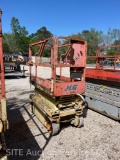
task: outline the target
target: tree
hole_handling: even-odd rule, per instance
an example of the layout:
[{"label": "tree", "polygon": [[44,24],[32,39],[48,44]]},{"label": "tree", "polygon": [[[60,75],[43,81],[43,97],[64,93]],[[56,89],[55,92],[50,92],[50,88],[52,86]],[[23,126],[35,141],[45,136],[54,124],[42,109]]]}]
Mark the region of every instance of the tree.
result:
[{"label": "tree", "polygon": [[102,45],[109,46],[114,42],[114,37],[113,30],[110,28],[109,27],[107,34],[104,34],[102,35],[103,43]]},{"label": "tree", "polygon": [[4,33],[3,36],[3,48],[4,52],[8,53],[11,52],[16,52],[17,50],[17,49],[14,42],[14,38],[13,34],[9,33]]},{"label": "tree", "polygon": [[[113,36],[115,40],[116,41],[120,41],[120,29],[113,29],[112,32],[113,32]],[[120,44],[120,43],[119,42],[119,44]]]},{"label": "tree", "polygon": [[[36,42],[41,40],[45,40],[44,39],[52,37],[53,35],[50,31],[49,32],[45,26],[44,26],[38,30],[37,31],[36,33],[32,33],[30,36],[30,43]],[[44,57],[49,57],[50,55],[49,50],[45,48],[43,54]],[[39,49],[39,47],[33,47],[33,53],[35,54]],[[51,41],[50,41],[47,43],[51,45],[54,43]]]},{"label": "tree", "polygon": [[8,44],[4,35],[3,33],[3,49],[5,53],[9,53],[10,52],[10,48]]},{"label": "tree", "polygon": [[[110,29],[109,27],[108,32],[106,36],[107,38],[106,39],[107,41],[106,46],[113,45],[119,45],[120,43],[120,30],[118,29]],[[107,53],[107,55],[114,55],[116,51],[117,52],[120,52],[120,47],[114,47],[116,48],[109,49]]]},{"label": "tree", "polygon": [[11,19],[11,26],[12,32],[14,39],[14,45],[16,49],[14,49],[18,52],[22,52],[25,53],[23,52],[28,52],[28,47],[30,39],[28,36],[28,32],[24,26],[22,27],[21,27],[18,19],[14,17]]},{"label": "tree", "polygon": [[83,30],[82,33],[82,38],[87,41],[88,46],[99,46],[102,42],[102,36],[103,32],[101,31],[97,31],[96,29],[92,28],[89,30]]},{"label": "tree", "polygon": [[32,33],[30,36],[33,40],[35,37],[35,41],[36,39],[39,40],[44,40],[44,39],[52,37],[53,35],[50,31],[49,32],[45,26],[41,27],[43,28],[38,29],[36,33]]}]

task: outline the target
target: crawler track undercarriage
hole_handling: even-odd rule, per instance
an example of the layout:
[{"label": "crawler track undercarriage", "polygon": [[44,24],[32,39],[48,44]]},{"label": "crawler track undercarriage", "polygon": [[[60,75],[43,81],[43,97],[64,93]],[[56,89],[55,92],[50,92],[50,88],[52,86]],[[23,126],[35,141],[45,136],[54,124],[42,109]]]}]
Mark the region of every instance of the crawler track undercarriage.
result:
[{"label": "crawler track undercarriage", "polygon": [[[37,43],[31,44],[29,50],[29,56],[32,57],[31,50],[32,50],[32,46],[39,45],[40,49],[38,53],[36,54],[35,59],[35,63],[33,63],[33,66],[30,66],[30,83],[35,86],[35,93],[30,95],[31,103],[31,109],[32,111],[38,118],[52,135],[56,135],[60,130],[60,123],[69,122],[76,127],[82,127],[84,124],[83,117],[84,99],[81,94],[85,92],[85,70],[86,46],[86,42],[81,40],[75,40],[67,38],[65,38],[71,42],[71,43],[64,45],[64,46],[68,48],[65,54],[61,54],[60,60],[58,64],[58,58],[57,56],[58,52],[58,48],[63,46],[59,46],[58,45],[58,39],[54,38],[52,38],[53,42],[54,45],[50,47],[51,52],[50,53],[51,56],[49,64],[43,63],[42,60],[42,54],[43,50],[42,46],[49,45],[47,44],[48,40],[48,39]],[[50,67],[51,69],[51,78],[44,78],[37,75],[39,71],[36,67],[42,67]],[[70,72],[70,77],[63,76],[62,73],[62,68],[64,67],[68,67],[68,71]],[[66,59],[66,63],[63,63],[63,57],[68,58],[68,55],[70,58],[70,63],[68,64]],[[58,76],[56,73],[56,69],[58,68],[60,74]],[[32,70],[34,66],[35,70],[35,75],[32,74]],[[39,56],[39,62],[37,61],[38,59],[38,54]],[[32,58],[31,61],[32,63]]]}]

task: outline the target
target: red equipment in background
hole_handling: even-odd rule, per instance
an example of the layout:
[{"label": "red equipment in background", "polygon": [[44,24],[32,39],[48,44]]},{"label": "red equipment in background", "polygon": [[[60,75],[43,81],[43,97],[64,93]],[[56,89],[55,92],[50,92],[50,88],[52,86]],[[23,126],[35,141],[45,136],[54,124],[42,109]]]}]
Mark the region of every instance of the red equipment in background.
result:
[{"label": "red equipment in background", "polygon": [[[96,55],[94,56],[89,56],[87,57],[87,61],[92,62],[89,64],[87,64],[86,73],[86,91],[85,95],[87,103],[88,103],[88,107],[107,116],[112,118],[116,120],[120,120],[120,69],[119,65],[120,55],[119,49],[120,51],[120,45],[115,45],[117,46],[105,46],[98,48],[97,47]],[[111,50],[109,49],[112,49],[114,53],[113,55],[108,55],[107,52]],[[104,49],[105,49],[106,53],[104,54],[100,54],[102,53]],[[95,61],[95,63],[93,64],[91,63]]]},{"label": "red equipment in background", "polygon": [[[92,78],[96,79],[105,80],[111,81],[120,82],[120,70],[117,66],[116,63],[117,65],[117,60],[118,60],[120,56],[120,52],[115,51],[117,52],[115,54],[111,56],[105,55],[99,55],[99,53],[101,49],[114,48],[120,48],[120,45],[115,45],[117,46],[102,46],[104,47],[97,48],[96,55],[97,56],[88,56],[87,59],[94,60],[96,61],[96,64],[94,68],[89,67],[89,69],[87,66],[86,73],[86,78]],[[104,65],[104,61],[107,60],[111,60],[113,63],[113,67],[110,66],[112,65],[106,66]]]}]

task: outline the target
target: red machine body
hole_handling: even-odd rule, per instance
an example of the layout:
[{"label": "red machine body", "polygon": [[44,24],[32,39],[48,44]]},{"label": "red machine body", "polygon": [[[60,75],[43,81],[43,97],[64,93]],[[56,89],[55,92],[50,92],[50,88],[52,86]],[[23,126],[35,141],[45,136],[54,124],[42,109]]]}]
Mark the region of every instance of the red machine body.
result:
[{"label": "red machine body", "polygon": [[[88,104],[88,107],[100,113],[116,120],[119,120],[120,122],[120,54],[119,49],[120,51],[120,45],[115,45],[117,46],[108,46],[97,48],[97,51],[95,56],[89,56],[88,55],[87,60],[92,63],[90,64],[87,64],[86,73],[86,87],[85,98]],[[106,54],[111,50],[111,48],[114,53],[113,55]],[[104,53],[101,53],[106,51],[107,53],[102,54]],[[92,64],[93,61],[96,64]]]},{"label": "red machine body", "polygon": [[2,15],[2,11],[0,11],[0,99],[5,98],[5,85],[4,72],[4,68],[3,57],[3,53],[2,40],[2,26],[1,21]]},{"label": "red machine body", "polygon": [[[117,46],[106,46],[98,48],[96,52],[96,56],[88,56],[87,59],[94,60],[96,61],[96,64],[94,68],[92,67],[87,67],[86,72],[86,78],[92,78],[97,80],[97,79],[101,80],[112,81],[116,82],[120,82],[120,68],[118,67],[117,67],[116,63],[117,65],[117,60],[120,56],[120,52],[116,52],[115,54],[111,56],[103,55],[100,56],[99,53],[101,49],[114,48],[120,48],[120,45],[115,45]],[[109,66],[104,66],[104,61],[107,60],[112,60],[113,62],[113,67]],[[100,65],[101,60],[102,62]]]},{"label": "red machine body", "polygon": [[[35,93],[30,95],[31,103],[31,110],[38,118],[52,135],[56,135],[60,129],[60,123],[71,122],[69,123],[77,127],[81,127],[84,125],[83,114],[84,103],[84,99],[82,95],[85,91],[86,87],[85,79],[86,57],[87,45],[85,41],[78,39],[69,38],[61,37],[55,38],[51,37],[42,41],[37,42],[29,45],[29,52],[30,62],[33,66],[30,65],[30,83],[34,85],[35,89]],[[32,50],[33,48],[38,50],[35,55],[35,62],[32,63],[32,54],[33,56]],[[49,52],[49,59],[48,56],[44,62],[44,51],[47,51],[47,55]],[[68,42],[67,43],[60,44],[63,42]],[[47,47],[47,50],[44,49]],[[60,40],[63,39],[64,41]]]},{"label": "red machine body", "polygon": [[4,70],[3,52],[2,39],[2,12],[0,9],[0,158],[3,159],[7,159],[6,152],[6,145],[4,135],[4,131],[5,133],[6,129],[8,129],[7,113],[6,108],[6,101],[5,86]]},{"label": "red machine body", "polygon": [[[31,63],[32,61],[32,47],[35,46],[39,46],[39,50],[35,55],[35,61],[34,66],[35,64],[35,75],[34,77],[31,72],[31,68],[30,66],[30,71],[31,81],[41,86],[44,90],[51,95],[56,97],[65,95],[78,94],[78,93],[81,94],[85,92],[85,77],[86,57],[86,42],[82,40],[77,39],[67,38],[63,37],[55,38],[52,37],[43,41],[38,41],[40,42],[30,44],[29,47],[29,55]],[[50,67],[52,72],[51,73],[51,78],[49,79],[44,79],[43,77],[39,77],[37,71],[37,67],[39,66],[46,67]],[[44,48],[44,47],[48,47],[51,51],[50,55],[50,59],[51,59],[49,64],[43,63],[42,62],[42,56]],[[62,75],[62,69],[65,67],[69,67],[70,69],[70,76],[68,77]],[[67,47],[66,53],[60,55],[60,61],[58,61],[58,53],[61,47]],[[59,39],[62,39],[60,38],[64,39],[70,43],[67,44],[59,45]],[[60,75],[57,75],[56,70],[58,67],[60,70]],[[52,41],[52,45],[51,46],[46,43],[51,40]],[[67,57],[69,56],[70,58],[70,62],[68,65],[67,61]],[[65,57],[66,61],[64,64],[62,58]],[[38,56],[40,59],[38,64],[37,60]]]}]

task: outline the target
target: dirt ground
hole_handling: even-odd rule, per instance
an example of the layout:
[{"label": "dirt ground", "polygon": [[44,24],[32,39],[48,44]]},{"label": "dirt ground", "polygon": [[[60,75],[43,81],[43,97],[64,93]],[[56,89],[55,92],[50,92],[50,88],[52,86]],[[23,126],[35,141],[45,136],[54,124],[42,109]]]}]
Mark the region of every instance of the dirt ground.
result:
[{"label": "dirt ground", "polygon": [[[36,117],[35,115],[31,113],[29,106],[29,94],[34,92],[34,87],[30,86],[29,82],[28,67],[26,67],[27,72],[26,73],[26,77],[22,77],[21,74],[15,73],[17,74],[11,73],[6,73],[6,85],[7,107],[9,124],[9,128],[5,135],[7,146],[7,154],[10,160],[74,160],[72,159],[79,160],[120,160],[120,123],[113,120],[90,110],[85,111],[86,114],[84,118],[84,127],[80,128],[75,128],[68,124],[61,125],[61,130],[59,134],[55,136],[51,137],[50,135],[41,123]],[[48,75],[48,73],[42,70],[42,73]]]}]

